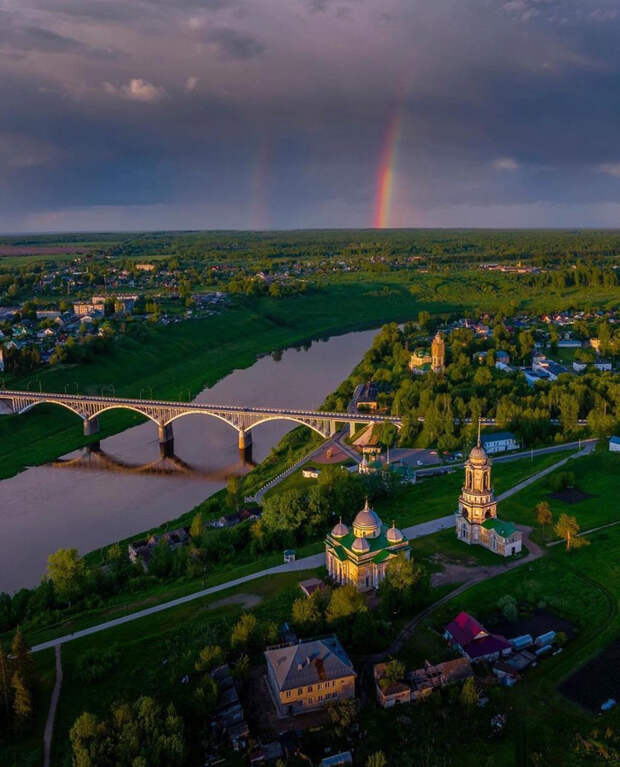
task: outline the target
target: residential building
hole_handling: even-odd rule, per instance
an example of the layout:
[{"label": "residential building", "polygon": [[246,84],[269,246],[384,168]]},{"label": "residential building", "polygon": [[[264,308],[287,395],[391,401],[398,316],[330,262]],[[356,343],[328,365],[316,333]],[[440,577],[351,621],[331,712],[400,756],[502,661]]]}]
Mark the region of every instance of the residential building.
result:
[{"label": "residential building", "polygon": [[609,450],[612,452],[620,452],[620,436],[612,436],[609,440]]},{"label": "residential building", "polygon": [[482,446],[488,454],[493,454],[517,449],[521,446],[518,438],[511,432],[506,431],[502,432],[498,432],[485,435],[482,435],[481,440]]},{"label": "residential building", "polygon": [[451,646],[459,652],[472,663],[484,660],[489,661],[494,661],[511,654],[513,648],[503,635],[489,633],[480,623],[466,612],[461,612],[444,628],[444,637],[450,642]]},{"label": "residential building", "polygon": [[326,557],[326,567],[331,578],[341,584],[352,583],[360,592],[378,587],[385,577],[388,561],[399,555],[410,558],[410,549],[407,541],[402,532],[393,525],[388,529],[366,501],[364,508],[358,513],[353,521],[351,529],[340,520],[326,537],[325,543]]},{"label": "residential building", "polygon": [[165,541],[170,549],[174,550],[189,543],[189,528],[181,528],[160,534],[151,535],[148,539],[144,539],[128,544],[128,550],[129,558],[132,563],[140,562],[145,570],[148,570],[149,563],[153,550],[162,540]]},{"label": "residential building", "polygon": [[468,658],[462,657],[434,665],[427,660],[422,668],[406,673],[404,679],[387,685],[382,680],[385,674],[387,663],[379,663],[374,666],[374,676],[377,694],[377,700],[382,707],[388,708],[400,703],[407,703],[421,700],[427,697],[436,689],[440,689],[451,684],[463,681],[474,675]]},{"label": "residential building", "polygon": [[456,513],[456,533],[458,539],[469,544],[478,544],[502,556],[510,556],[520,552],[522,547],[522,534],[512,523],[503,521],[497,518],[497,507],[491,482],[491,461],[481,444],[479,424],[478,443],[471,451],[465,466],[465,480],[459,499],[459,507]]},{"label": "residential building", "polygon": [[368,382],[362,385],[357,397],[357,406],[358,410],[364,409],[377,410],[378,406],[378,402],[377,398],[378,392],[376,384],[373,382]]},{"label": "residential building", "polygon": [[532,360],[532,371],[549,380],[554,381],[563,373],[569,372],[569,370],[555,361],[549,359],[543,354],[535,354]]},{"label": "residential building", "polygon": [[495,356],[496,364],[499,362],[509,366],[510,363],[510,357],[509,353],[500,349],[495,352]]},{"label": "residential building", "polygon": [[332,636],[300,642],[299,644],[268,649],[265,653],[268,686],[277,711],[280,716],[294,715],[318,709],[334,701],[355,697],[355,680],[357,675],[349,658],[336,636]]}]

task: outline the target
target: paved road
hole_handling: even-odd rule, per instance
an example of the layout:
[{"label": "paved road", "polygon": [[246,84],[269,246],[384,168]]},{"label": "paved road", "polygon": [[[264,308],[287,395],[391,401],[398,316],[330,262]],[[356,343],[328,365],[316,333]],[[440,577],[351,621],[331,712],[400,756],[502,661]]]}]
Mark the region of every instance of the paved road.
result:
[{"label": "paved road", "polygon": [[56,644],[54,648],[55,649],[56,677],[49,708],[44,733],[44,767],[50,767],[51,749],[55,716],[61,688],[63,676],[61,657],[61,644]]},{"label": "paved road", "polygon": [[[228,589],[270,575],[319,567],[324,564],[324,552],[299,559],[293,562],[276,566],[189,594],[185,596],[81,630],[34,646],[31,651],[36,652],[139,619]],[[454,513],[446,516],[412,526],[402,531],[411,540],[454,526]],[[500,500],[534,482],[554,469],[564,464],[568,459],[564,460],[539,472],[500,496]],[[587,446],[577,455],[581,455],[590,450],[592,446]],[[528,561],[527,557],[517,561],[515,565]]]}]

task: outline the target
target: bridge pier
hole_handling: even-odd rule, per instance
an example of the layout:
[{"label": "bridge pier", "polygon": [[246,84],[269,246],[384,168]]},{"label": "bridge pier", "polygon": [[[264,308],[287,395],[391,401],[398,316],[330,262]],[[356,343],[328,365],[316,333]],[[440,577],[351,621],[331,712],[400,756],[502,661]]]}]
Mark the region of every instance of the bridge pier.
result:
[{"label": "bridge pier", "polygon": [[99,424],[99,420],[97,416],[83,420],[83,432],[84,436],[90,436],[98,433],[100,428]]},{"label": "bridge pier", "polygon": [[160,454],[164,457],[172,455],[174,452],[174,441],[173,428],[171,423],[163,425],[158,423],[158,438],[160,450]]},{"label": "bridge pier", "polygon": [[352,437],[354,436],[356,429],[356,425],[354,422],[350,422],[349,425],[349,436]]},{"label": "bridge pier", "polygon": [[329,435],[330,437],[335,435],[337,431],[337,422],[335,421],[330,421],[329,424]]},{"label": "bridge pier", "polygon": [[244,451],[252,446],[252,436],[251,431],[247,431],[243,429],[240,429],[238,435],[238,446],[240,451]]}]

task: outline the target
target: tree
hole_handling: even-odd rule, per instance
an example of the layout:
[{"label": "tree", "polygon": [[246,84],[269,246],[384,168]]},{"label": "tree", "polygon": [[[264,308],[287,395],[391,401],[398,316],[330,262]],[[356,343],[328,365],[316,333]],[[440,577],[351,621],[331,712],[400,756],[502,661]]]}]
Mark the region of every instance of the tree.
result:
[{"label": "tree", "polygon": [[252,613],[247,613],[242,615],[233,628],[231,634],[231,647],[234,649],[245,649],[257,642],[258,636],[258,627],[256,618]]},{"label": "tree", "polygon": [[20,627],[18,625],[11,644],[11,653],[14,670],[18,672],[27,685],[31,685],[34,680],[34,667],[31,650],[24,637]]},{"label": "tree", "polygon": [[231,510],[237,512],[239,511],[243,502],[243,482],[241,478],[232,476],[228,479],[226,491],[226,503]]},{"label": "tree", "polygon": [[221,665],[225,662],[225,654],[223,648],[218,645],[207,645],[200,651],[198,660],[195,663],[195,669],[198,671],[208,671]]},{"label": "tree", "polygon": [[580,530],[580,526],[577,521],[576,517],[565,514],[561,514],[559,519],[553,528],[556,535],[566,541],[566,551],[583,546],[588,545],[588,541],[582,537],[578,537]]},{"label": "tree", "polygon": [[512,595],[505,595],[498,600],[497,604],[506,619],[512,622],[516,621],[519,613],[517,600]]},{"label": "tree", "polygon": [[75,547],[68,549],[60,549],[56,552],[48,556],[47,565],[47,576],[53,582],[56,593],[61,600],[70,602],[79,595],[82,587],[83,578],[85,573],[85,566]]},{"label": "tree", "polygon": [[545,537],[545,526],[553,524],[553,517],[549,503],[546,501],[541,501],[536,505],[535,510],[537,522],[542,528],[543,540]]},{"label": "tree", "polygon": [[380,685],[386,688],[395,683],[403,680],[406,672],[404,663],[396,659],[393,659],[386,664],[383,676],[380,681]]},{"label": "tree", "polygon": [[390,559],[387,564],[385,577],[380,587],[380,593],[384,609],[390,614],[410,605],[414,596],[414,588],[423,576],[424,570],[411,559],[407,559],[401,554]]},{"label": "tree", "polygon": [[296,628],[303,632],[311,632],[317,628],[323,618],[317,600],[313,598],[302,597],[295,600],[292,607],[292,621]]},{"label": "tree", "polygon": [[198,542],[202,536],[204,529],[202,515],[199,511],[193,518],[191,523],[190,530],[190,535],[194,541]]},{"label": "tree", "polygon": [[10,713],[11,691],[9,665],[9,661],[5,649],[0,641],[0,705],[7,721]]},{"label": "tree", "polygon": [[366,762],[366,767],[387,767],[387,759],[382,751],[378,751],[371,754],[368,758]]},{"label": "tree", "polygon": [[470,677],[465,680],[460,693],[460,701],[464,708],[468,710],[471,710],[478,700],[478,696],[475,687],[473,677]]},{"label": "tree", "polygon": [[13,692],[13,710],[18,728],[23,726],[26,721],[32,716],[32,699],[30,691],[26,685],[22,676],[18,671],[15,671],[12,677],[11,684]]},{"label": "tree", "polygon": [[335,589],[332,593],[326,612],[327,623],[333,623],[348,618],[356,614],[368,612],[368,608],[364,597],[362,593],[358,592],[353,584],[347,584]]},{"label": "tree", "polygon": [[248,676],[250,668],[250,661],[249,656],[244,652],[238,659],[235,663],[232,670],[233,674],[237,679],[241,680],[245,680]]},{"label": "tree", "polygon": [[337,733],[341,734],[355,722],[357,717],[357,705],[354,698],[349,698],[340,700],[329,705],[327,709],[329,719],[335,727]]},{"label": "tree", "polygon": [[194,701],[201,715],[209,714],[215,707],[218,695],[218,688],[216,682],[209,674],[205,674],[194,693]]}]

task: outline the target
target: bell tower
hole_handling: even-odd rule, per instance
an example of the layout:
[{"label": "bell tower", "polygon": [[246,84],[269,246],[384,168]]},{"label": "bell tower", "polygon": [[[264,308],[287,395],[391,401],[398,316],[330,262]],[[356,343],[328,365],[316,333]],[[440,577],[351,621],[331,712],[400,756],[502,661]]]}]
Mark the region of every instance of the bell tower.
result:
[{"label": "bell tower", "polygon": [[486,520],[497,518],[497,507],[491,483],[491,462],[485,450],[481,445],[479,420],[477,445],[473,448],[465,465],[465,479],[459,499],[459,507],[456,517],[456,523],[457,537],[469,543],[477,543],[480,539],[480,527]]},{"label": "bell tower", "polygon": [[445,342],[439,331],[438,331],[433,339],[431,347],[431,356],[432,360],[431,365],[433,372],[438,373],[444,371],[445,365]]}]

